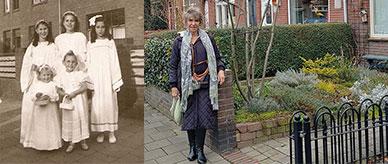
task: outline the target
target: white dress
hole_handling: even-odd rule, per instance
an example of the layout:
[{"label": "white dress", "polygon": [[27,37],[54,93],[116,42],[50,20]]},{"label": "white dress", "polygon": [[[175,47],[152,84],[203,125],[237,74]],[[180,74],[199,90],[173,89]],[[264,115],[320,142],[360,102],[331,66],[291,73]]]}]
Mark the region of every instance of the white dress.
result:
[{"label": "white dress", "polygon": [[33,104],[32,111],[30,117],[30,121],[25,130],[25,137],[22,143],[24,147],[30,147],[34,148],[38,150],[52,150],[60,148],[62,146],[61,139],[61,133],[59,112],[57,106],[58,96],[54,82],[45,83],[45,82],[38,81],[30,87],[30,91],[26,94],[26,98],[31,100],[35,98],[36,93],[40,92],[50,97],[50,103],[46,105],[42,106]]},{"label": "white dress", "polygon": [[87,55],[88,61],[88,73],[93,83],[94,90],[94,94],[92,99],[91,116],[91,130],[99,132],[108,131],[113,131],[118,129],[118,112],[117,93],[123,84],[119,62],[116,47],[113,39],[111,40],[105,39],[101,40],[97,39],[95,43],[88,43],[88,51]]},{"label": "white dress", "polygon": [[[55,43],[59,50],[59,54],[62,62],[62,60],[66,53],[70,50],[72,50],[77,57],[79,63],[78,68],[78,70],[83,70],[85,69],[86,55],[86,47],[87,41],[86,37],[83,33],[79,32],[75,32],[71,33],[63,33],[59,35],[55,38]],[[65,71],[65,67],[63,65],[60,70],[61,71]]]},{"label": "white dress", "polygon": [[57,66],[55,63],[59,60],[57,48],[54,43],[48,44],[48,42],[39,42],[35,48],[31,43],[24,54],[20,77],[21,89],[23,93],[22,107],[21,116],[21,124],[20,143],[23,143],[25,138],[27,126],[31,124],[31,121],[33,113],[33,103],[31,99],[27,97],[31,85],[37,82],[36,73],[30,70],[33,64],[39,66],[43,64],[47,64],[55,69]]},{"label": "white dress", "polygon": [[[89,138],[88,117],[88,111],[87,96],[86,92],[79,94],[71,99],[74,106],[74,109],[70,111],[62,109],[62,139],[65,141],[75,143],[79,142],[82,140]],[[55,80],[59,88],[62,88],[65,92],[69,94],[74,91],[79,89],[82,82],[90,82],[85,72],[79,71],[68,72],[64,71],[59,75],[55,78]]]}]

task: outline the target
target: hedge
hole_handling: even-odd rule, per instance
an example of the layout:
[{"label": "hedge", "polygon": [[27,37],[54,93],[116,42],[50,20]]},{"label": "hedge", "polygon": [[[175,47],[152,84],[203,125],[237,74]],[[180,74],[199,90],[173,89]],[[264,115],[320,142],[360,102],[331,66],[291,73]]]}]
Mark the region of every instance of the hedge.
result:
[{"label": "hedge", "polygon": [[[352,35],[351,27],[347,24],[339,23],[324,23],[320,24],[290,25],[282,25],[276,26],[274,42],[270,54],[268,66],[266,74],[269,76],[273,75],[278,71],[286,70],[291,68],[298,69],[302,66],[302,61],[299,57],[307,59],[314,59],[323,57],[327,53],[340,54],[342,46],[345,57],[350,57],[352,49],[354,49],[355,45]],[[177,35],[177,30],[155,34],[146,40],[145,47],[146,60],[145,61],[145,81],[146,85],[153,85],[168,91],[168,64],[171,53],[172,43]],[[230,33],[231,29],[208,29],[210,35],[214,36],[221,53],[228,68],[231,60],[230,37]],[[256,51],[259,55],[259,59],[256,63],[256,75],[261,77],[265,52],[268,45],[270,33],[268,25],[262,31],[258,42],[256,46]],[[253,29],[237,29],[237,56],[239,63],[239,70],[240,80],[245,74],[245,55],[244,44],[245,38],[243,34],[248,30]]]}]

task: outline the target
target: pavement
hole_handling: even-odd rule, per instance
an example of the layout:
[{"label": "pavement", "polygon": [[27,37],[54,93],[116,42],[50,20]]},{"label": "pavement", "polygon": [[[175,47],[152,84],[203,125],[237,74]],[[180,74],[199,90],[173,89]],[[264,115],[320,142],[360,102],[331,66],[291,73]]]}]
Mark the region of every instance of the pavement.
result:
[{"label": "pavement", "polygon": [[[65,150],[68,143],[64,143],[61,149],[50,151],[40,151],[29,148],[23,148],[22,144],[19,143],[20,135],[20,124],[21,98],[17,99],[13,99],[5,97],[1,97],[0,110],[0,164],[22,164],[26,163],[33,164],[42,164],[55,163],[62,164],[73,163],[86,164],[90,163],[97,164],[113,163],[112,164],[144,163],[144,152],[138,150],[143,150],[144,144],[144,128],[143,117],[134,117],[133,114],[134,108],[138,108],[139,103],[143,104],[144,100],[143,96],[137,96],[136,101],[134,105],[119,109],[119,127],[115,134],[116,134],[117,141],[114,145],[107,142],[101,143],[96,142],[97,133],[92,133],[87,142],[89,146],[89,151],[83,151],[78,143],[72,153],[66,153]],[[144,74],[141,67],[145,66],[137,63],[144,63],[144,50],[133,50],[131,53],[131,60],[133,65],[137,65],[137,67],[133,69],[135,82],[136,87],[140,86],[144,86]],[[134,111],[143,111],[141,108]],[[140,88],[139,92],[143,90]]]},{"label": "pavement", "polygon": [[[161,113],[156,109],[145,103],[144,108],[144,156],[145,164],[183,164],[196,163],[196,161],[192,162],[188,161],[186,158],[189,146],[188,147],[187,135],[185,131],[181,131],[179,126],[177,124]],[[272,140],[240,149],[236,149],[235,151],[223,154],[218,154],[210,149],[209,147],[205,146],[204,150],[210,164],[241,163],[280,164],[289,163],[289,155],[288,138],[286,137]]]},{"label": "pavement", "polygon": [[[182,164],[197,163],[197,161],[190,162],[186,158],[188,151],[189,147],[187,139],[187,135],[185,131],[181,131],[179,126],[174,122],[164,115],[155,109],[150,106],[149,104],[145,103],[144,106],[144,156],[145,164]],[[205,146],[204,149],[209,164],[223,164],[230,163],[220,155]]]}]

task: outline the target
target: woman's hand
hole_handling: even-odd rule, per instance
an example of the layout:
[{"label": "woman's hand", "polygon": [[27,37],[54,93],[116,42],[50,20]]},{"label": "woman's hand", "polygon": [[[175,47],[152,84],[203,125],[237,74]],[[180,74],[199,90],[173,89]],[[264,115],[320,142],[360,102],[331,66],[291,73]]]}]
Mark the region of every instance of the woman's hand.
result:
[{"label": "woman's hand", "polygon": [[177,87],[173,87],[172,89],[171,87],[171,94],[173,98],[179,97],[179,89],[178,91]]},{"label": "woman's hand", "polygon": [[223,84],[225,80],[224,70],[220,70],[218,73],[218,80],[220,85],[224,85]]}]

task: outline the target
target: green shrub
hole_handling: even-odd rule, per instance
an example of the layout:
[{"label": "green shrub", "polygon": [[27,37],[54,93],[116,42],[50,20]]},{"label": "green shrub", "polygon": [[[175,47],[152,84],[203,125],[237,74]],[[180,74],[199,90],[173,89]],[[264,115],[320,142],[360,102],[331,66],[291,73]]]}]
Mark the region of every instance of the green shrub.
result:
[{"label": "green shrub", "polygon": [[[322,57],[327,53],[336,54],[340,54],[341,46],[344,51],[345,56],[349,58],[350,52],[350,47],[354,47],[354,43],[350,26],[346,24],[334,23],[328,23],[324,24],[290,25],[280,25],[275,27],[275,37],[268,63],[266,75],[273,75],[278,71],[282,71],[290,69],[298,69],[302,66],[302,61],[299,57],[307,59],[314,59]],[[150,67],[145,68],[145,79],[146,85],[154,85],[166,88],[168,85],[164,79],[166,70],[161,70],[169,68],[165,64],[169,57],[171,52],[163,49],[171,49],[171,44],[177,35],[176,31],[153,34],[145,43],[145,52],[147,57],[145,65]],[[226,64],[226,68],[230,68],[231,57],[230,29],[210,29],[208,31],[215,39]],[[256,46],[256,52],[259,57],[256,63],[256,73],[257,77],[261,75],[266,48],[267,48],[270,34],[269,27],[264,27]],[[247,29],[238,29],[236,32],[238,35],[236,39],[236,51],[239,70],[240,79],[245,78],[245,52],[244,48],[245,43],[244,34]],[[162,65],[157,67],[156,71],[149,66]],[[162,81],[157,81],[157,79],[162,79]]]},{"label": "green shrub", "polygon": [[152,85],[157,87],[165,91],[168,91],[168,75],[169,59],[171,55],[172,47],[172,43],[170,39],[155,38],[153,39],[147,40],[146,45],[145,43],[146,54],[144,70],[145,72],[145,83],[148,85]]},{"label": "green shrub", "polygon": [[274,87],[286,85],[290,87],[296,87],[302,85],[313,85],[317,83],[318,81],[318,76],[315,74],[306,74],[302,72],[298,72],[292,69],[290,69],[284,72],[277,72],[275,76],[271,82],[270,81],[270,85]]},{"label": "green shrub", "polygon": [[252,113],[261,113],[271,111],[275,111],[280,109],[280,105],[272,98],[271,97],[267,97],[261,96],[263,97],[254,98],[251,102],[247,107],[248,111]]}]

